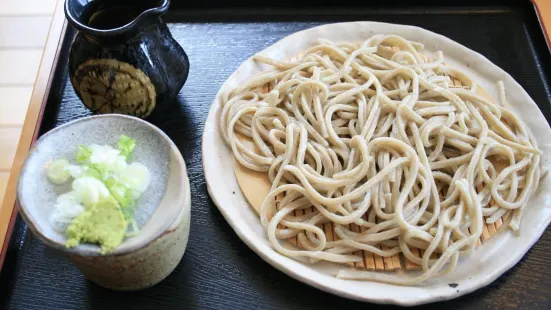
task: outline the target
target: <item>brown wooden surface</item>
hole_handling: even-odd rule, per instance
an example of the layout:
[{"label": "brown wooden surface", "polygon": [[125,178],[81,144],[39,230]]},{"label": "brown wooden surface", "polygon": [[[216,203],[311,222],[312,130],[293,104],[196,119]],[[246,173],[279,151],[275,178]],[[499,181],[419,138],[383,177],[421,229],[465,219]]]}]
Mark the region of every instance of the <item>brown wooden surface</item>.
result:
[{"label": "brown wooden surface", "polygon": [[551,51],[551,0],[531,0],[534,4],[537,11],[538,16],[543,29],[546,36],[548,46]]},{"label": "brown wooden surface", "polygon": [[[16,212],[15,202],[16,200],[16,185],[21,167],[28,153],[37,131],[41,113],[44,107],[44,103],[49,87],[58,49],[62,36],[65,31],[66,25],[63,9],[64,0],[59,0],[55,10],[54,16],[50,26],[50,30],[45,48],[42,54],[38,74],[34,86],[24,123],[19,135],[19,129],[16,134],[13,132],[6,136],[6,139],[15,139],[19,137],[19,141],[18,145],[8,179],[3,201],[0,198],[0,269],[4,259],[7,243],[11,234],[11,229]],[[34,79],[31,73],[27,72],[23,74],[19,74],[17,78],[24,79]]]},{"label": "brown wooden surface", "polygon": [[[0,174],[8,176],[14,159],[21,131],[32,93],[34,84],[47,38],[56,3],[56,0],[26,0],[22,1],[0,0],[0,132]],[[4,198],[7,182],[0,182],[0,197]]]}]

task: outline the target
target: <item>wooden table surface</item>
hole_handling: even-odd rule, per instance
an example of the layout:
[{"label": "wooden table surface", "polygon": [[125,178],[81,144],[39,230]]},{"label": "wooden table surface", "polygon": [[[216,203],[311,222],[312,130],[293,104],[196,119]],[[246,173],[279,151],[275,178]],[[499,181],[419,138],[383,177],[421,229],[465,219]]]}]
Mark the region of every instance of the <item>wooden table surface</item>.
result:
[{"label": "wooden table surface", "polygon": [[0,206],[3,199],[22,128],[33,89],[34,84],[57,0],[0,0]]}]

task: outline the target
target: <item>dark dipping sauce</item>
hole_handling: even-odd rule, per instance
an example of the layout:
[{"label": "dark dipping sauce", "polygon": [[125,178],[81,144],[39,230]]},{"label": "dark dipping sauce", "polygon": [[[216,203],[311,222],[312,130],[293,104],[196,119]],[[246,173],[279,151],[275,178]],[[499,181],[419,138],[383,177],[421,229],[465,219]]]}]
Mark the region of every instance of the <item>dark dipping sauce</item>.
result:
[{"label": "dark dipping sauce", "polygon": [[94,28],[104,30],[112,29],[121,27],[133,21],[142,11],[137,11],[133,8],[128,6],[115,5],[98,10],[93,13],[88,20],[87,25]]},{"label": "dark dipping sauce", "polygon": [[85,6],[81,19],[83,23],[92,28],[100,30],[106,30],[120,28],[130,23],[138,17],[139,15],[148,10],[156,7],[162,3],[162,0],[156,1],[142,1],[120,0],[99,0],[91,2]]}]

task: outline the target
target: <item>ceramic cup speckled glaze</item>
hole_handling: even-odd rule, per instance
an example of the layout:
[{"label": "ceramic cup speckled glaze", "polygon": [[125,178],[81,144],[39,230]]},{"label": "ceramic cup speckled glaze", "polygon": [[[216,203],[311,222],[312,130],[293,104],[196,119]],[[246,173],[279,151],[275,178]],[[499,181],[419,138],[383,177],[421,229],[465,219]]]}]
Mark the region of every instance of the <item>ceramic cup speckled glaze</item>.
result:
[{"label": "ceramic cup speckled glaze", "polygon": [[[161,281],[173,271],[183,256],[188,240],[190,224],[190,190],[185,163],[179,151],[172,141],[160,129],[138,118],[115,114],[110,114],[83,118],[60,126],[43,135],[32,147],[22,169],[17,190],[17,196],[21,215],[33,233],[46,244],[67,254],[69,258],[81,271],[85,277],[99,285],[116,290],[137,290],[152,286]],[[73,159],[77,145],[95,143],[115,146],[120,134],[125,134],[137,140],[137,145],[130,159],[141,163],[149,168],[151,175],[151,183],[138,202],[134,214],[141,232],[136,236],[128,238],[112,252],[102,255],[99,246],[90,244],[83,244],[70,249],[65,247],[66,236],[53,230],[50,219],[57,195],[70,191],[70,184],[56,185],[49,182],[46,175],[46,167],[52,161],[59,158]]]}]

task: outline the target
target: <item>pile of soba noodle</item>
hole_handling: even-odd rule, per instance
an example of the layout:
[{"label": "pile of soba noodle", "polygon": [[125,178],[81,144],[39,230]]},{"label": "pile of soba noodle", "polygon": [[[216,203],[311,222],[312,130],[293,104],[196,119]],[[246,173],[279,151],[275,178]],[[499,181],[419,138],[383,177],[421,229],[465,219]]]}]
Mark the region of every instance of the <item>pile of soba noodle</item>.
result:
[{"label": "pile of soba noodle", "polygon": [[[510,219],[508,225],[514,231],[518,230],[522,212],[539,182],[541,152],[527,127],[507,106],[503,84],[499,82],[499,102],[495,103],[477,94],[477,84],[459,70],[447,66],[440,51],[432,61],[420,53],[423,45],[394,35],[376,35],[359,44],[337,44],[324,39],[293,60],[284,61],[255,56],[256,60],[273,68],[255,76],[223,96],[219,122],[222,134],[240,164],[250,169],[268,173],[272,188],[262,205],[260,217],[272,246],[281,254],[311,262],[324,261],[347,263],[363,260],[356,253],[363,250],[385,257],[401,253],[409,260],[422,266],[422,274],[405,276],[344,268],[336,275],[341,278],[369,280],[405,285],[413,285],[454,269],[460,256],[474,250],[485,223],[492,223],[504,216]],[[333,222],[338,241],[329,241],[321,225]],[[454,88],[450,76],[461,80],[464,86]],[[422,249],[424,253],[421,258],[412,253],[412,249]],[[284,240],[298,237],[298,247]],[[363,228],[357,231],[350,229],[350,223]],[[296,210],[309,210],[298,216]],[[242,139],[253,141],[255,148]]]}]

